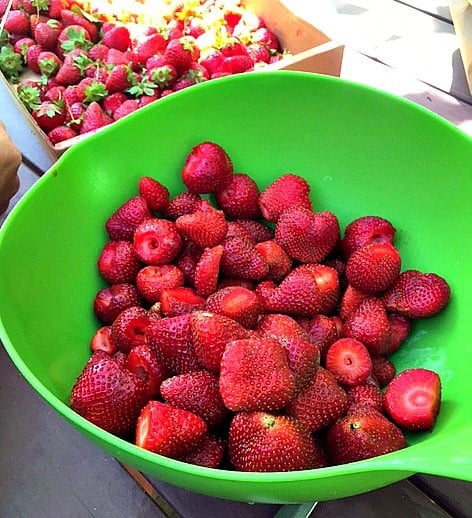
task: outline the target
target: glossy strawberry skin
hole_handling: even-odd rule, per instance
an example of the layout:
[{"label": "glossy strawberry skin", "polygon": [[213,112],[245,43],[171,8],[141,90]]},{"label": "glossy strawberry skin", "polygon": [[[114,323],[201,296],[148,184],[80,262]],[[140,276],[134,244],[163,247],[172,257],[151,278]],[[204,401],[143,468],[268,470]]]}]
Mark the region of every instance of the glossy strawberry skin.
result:
[{"label": "glossy strawberry skin", "polygon": [[137,255],[143,263],[157,266],[171,263],[178,255],[182,247],[182,238],[176,227],[175,223],[161,218],[148,218],[137,225],[134,231],[133,238],[133,245]]},{"label": "glossy strawberry skin", "polygon": [[176,266],[172,264],[166,264],[161,266],[149,265],[145,266],[138,271],[135,277],[136,286],[139,293],[148,303],[153,304],[159,301],[161,293],[165,289],[180,287],[184,285],[184,276],[182,271]]},{"label": "glossy strawberry skin", "polygon": [[390,221],[378,216],[364,216],[350,222],[345,229],[343,238],[340,244],[344,258],[346,259],[355,251],[365,246],[375,243],[388,243],[392,244],[396,233],[396,230]]},{"label": "glossy strawberry skin", "polygon": [[218,192],[215,197],[219,208],[224,211],[228,218],[237,219],[257,219],[260,215],[260,211],[258,202],[260,193],[257,185],[254,180],[244,173],[233,174],[230,183]]},{"label": "glossy strawberry skin", "polygon": [[146,383],[148,390],[149,397],[153,398],[159,395],[159,391],[161,384],[168,376],[168,372],[163,363],[159,361],[154,351],[148,343],[143,343],[132,348],[126,357],[125,364],[126,369],[138,376]]},{"label": "glossy strawberry skin", "polygon": [[101,252],[97,262],[98,270],[103,278],[110,284],[131,283],[135,281],[138,272],[141,267],[141,263],[135,252],[131,243],[127,241],[119,240],[115,241],[110,241],[105,244]]},{"label": "glossy strawberry skin", "polygon": [[190,239],[201,248],[214,247],[222,242],[227,232],[227,223],[223,212],[218,210],[211,209],[207,210],[198,210],[190,214],[183,215],[178,218],[175,223],[177,228],[182,235]]},{"label": "glossy strawberry skin", "polygon": [[142,307],[138,306],[133,306],[123,310],[115,319],[111,327],[111,332],[112,338],[118,349],[125,353],[129,353],[135,346],[146,344],[146,333],[151,321],[148,311]]},{"label": "glossy strawberry skin", "polygon": [[213,435],[207,435],[199,444],[196,448],[192,449],[189,453],[181,458],[182,461],[192,464],[209,468],[218,468],[221,466],[226,450],[226,441],[221,438],[221,437]]},{"label": "glossy strawberry skin", "polygon": [[148,176],[144,176],[139,179],[138,186],[140,196],[145,200],[151,212],[165,212],[169,204],[169,191],[165,186],[153,178]]},{"label": "glossy strawberry skin", "polygon": [[115,284],[103,289],[99,290],[94,299],[93,306],[94,313],[100,322],[105,325],[111,325],[120,313],[127,308],[140,305],[140,299],[137,290],[133,284],[125,283],[120,284]]},{"label": "glossy strawberry skin", "polygon": [[92,423],[111,433],[125,438],[133,429],[141,408],[147,403],[148,397],[146,386],[141,379],[122,367],[104,352],[99,351],[94,353],[83,369],[72,389],[70,399],[71,408]]},{"label": "glossy strawberry skin", "polygon": [[223,245],[217,245],[214,247],[206,248],[198,259],[195,265],[193,277],[193,283],[198,294],[206,298],[217,290],[219,277],[221,259],[223,252]]},{"label": "glossy strawberry skin", "polygon": [[327,369],[334,374],[340,384],[350,387],[359,385],[365,382],[372,372],[372,361],[368,350],[363,343],[357,340],[349,338],[341,338],[337,340],[328,348],[325,359],[325,364]]},{"label": "glossy strawberry skin", "polygon": [[146,203],[141,197],[135,197],[127,200],[117,209],[112,214],[106,221],[105,228],[111,240],[121,240],[132,241],[135,229],[142,222],[151,216]]},{"label": "glossy strawberry skin", "polygon": [[251,290],[241,286],[233,286],[220,289],[207,297],[206,308],[208,311],[224,315],[240,323],[245,328],[250,329],[254,328],[257,324],[261,311],[260,305],[256,294]]}]

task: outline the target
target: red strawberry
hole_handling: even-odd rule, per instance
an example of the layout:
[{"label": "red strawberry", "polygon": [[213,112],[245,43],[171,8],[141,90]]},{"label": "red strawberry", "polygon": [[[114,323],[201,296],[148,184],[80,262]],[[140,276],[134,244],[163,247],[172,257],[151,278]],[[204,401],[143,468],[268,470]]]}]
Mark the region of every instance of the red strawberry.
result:
[{"label": "red strawberry", "polygon": [[[196,289],[194,276],[198,262],[202,256],[202,252],[201,248],[191,241],[183,239],[183,246],[179,256],[175,259],[174,264],[183,272],[186,285],[194,285],[195,289]],[[211,279],[211,278],[215,272],[209,271],[202,275],[207,279]]]},{"label": "red strawberry", "polygon": [[73,138],[78,135],[73,129],[67,126],[57,126],[57,127],[48,132],[47,135],[48,138],[52,144],[56,144]]},{"label": "red strawberry", "polygon": [[383,297],[387,310],[391,312],[395,312],[412,319],[427,318],[432,316],[442,311],[449,301],[450,295],[450,288],[446,280],[437,274],[431,273],[423,273],[416,270],[407,270],[401,273],[396,283]]},{"label": "red strawberry", "polygon": [[171,199],[167,208],[164,212],[164,216],[168,219],[175,221],[179,217],[186,214],[190,214],[194,212],[201,207],[202,199],[198,194],[187,192],[182,192]]},{"label": "red strawberry", "polygon": [[137,274],[141,266],[140,262],[131,243],[123,240],[108,241],[104,246],[97,261],[98,270],[101,275],[109,284],[130,283],[134,282]]},{"label": "red strawberry", "polygon": [[270,30],[267,27],[263,26],[254,31],[252,35],[252,41],[256,43],[260,43],[264,45],[272,51],[276,52],[280,52],[280,45],[276,35]]},{"label": "red strawberry", "polygon": [[175,316],[201,309],[205,307],[206,302],[204,298],[200,296],[190,287],[178,287],[174,288],[162,289],[159,300],[162,314],[166,316]]},{"label": "red strawberry", "polygon": [[230,426],[228,445],[230,461],[236,470],[251,472],[273,472],[302,470],[322,467],[326,465],[325,457],[321,448],[312,438],[308,432],[295,420],[285,416],[278,416],[263,412],[241,412],[234,416]]},{"label": "red strawberry", "polygon": [[266,241],[255,243],[255,248],[265,259],[269,266],[268,279],[279,281],[289,273],[292,267],[293,262],[291,258],[279,244],[274,240],[270,240]]},{"label": "red strawberry", "polygon": [[379,299],[372,297],[363,301],[359,306],[348,318],[344,323],[342,329],[343,336],[356,339],[363,343],[367,348],[372,356],[378,356],[383,355],[388,345],[390,337],[390,322],[383,302]]},{"label": "red strawberry", "polygon": [[34,32],[34,38],[37,44],[41,45],[45,50],[49,50],[51,51],[55,50],[59,34],[63,30],[63,26],[61,22],[55,19],[51,19],[46,22],[39,22],[36,26]]},{"label": "red strawberry", "polygon": [[30,36],[30,19],[27,13],[22,10],[18,9],[12,9],[7,13],[3,28],[9,33],[17,35]]},{"label": "red strawberry", "polygon": [[295,397],[289,404],[286,409],[286,413],[300,422],[313,433],[331,426],[339,417],[345,414],[348,405],[346,392],[338,383],[334,375],[323,367],[319,367],[316,374],[310,381]]},{"label": "red strawberry", "polygon": [[163,364],[158,360],[157,356],[151,346],[147,342],[132,348],[126,357],[125,366],[128,370],[144,380],[147,386],[149,397],[155,397],[159,395],[159,389],[163,381],[167,378],[168,374],[167,370]]},{"label": "red strawberry", "polygon": [[287,354],[289,366],[294,375],[295,383],[295,393],[298,393],[315,376],[320,363],[320,350],[318,346],[306,340],[299,338],[278,337],[276,339],[284,348]]},{"label": "red strawberry", "polygon": [[83,120],[81,128],[79,133],[84,134],[93,131],[112,123],[113,119],[106,114],[98,103],[94,101],[88,105],[83,115]]},{"label": "red strawberry", "polygon": [[131,86],[131,73],[130,69],[128,65],[116,65],[110,72],[106,80],[105,85],[107,91],[111,94],[117,92],[123,92]]},{"label": "red strawberry", "polygon": [[35,73],[40,74],[41,72],[39,68],[38,62],[38,58],[41,52],[45,50],[39,45],[35,44],[28,47],[25,57],[25,61],[29,68]]},{"label": "red strawberry", "polygon": [[101,104],[106,114],[112,117],[114,113],[117,109],[123,102],[127,100],[126,95],[122,92],[115,92],[104,99]]},{"label": "red strawberry", "polygon": [[170,374],[181,374],[202,369],[202,366],[198,360],[192,343],[191,324],[191,314],[187,313],[173,317],[166,317],[152,323],[148,330],[148,342],[154,350],[158,358],[165,366],[168,370]]},{"label": "red strawberry", "polygon": [[248,331],[237,322],[228,317],[206,311],[195,311],[190,317],[192,342],[195,353],[198,358],[200,363],[207,369],[216,373],[220,371],[222,357],[228,343],[233,340],[244,339],[248,337]]},{"label": "red strawberry", "polygon": [[266,46],[259,43],[250,43],[246,49],[248,54],[254,64],[259,63],[264,63],[268,64],[270,60],[270,53]]},{"label": "red strawberry", "polygon": [[29,37],[24,37],[19,39],[14,42],[13,49],[15,53],[20,54],[25,58],[28,48],[36,44],[35,40]]},{"label": "red strawberry", "polygon": [[149,210],[145,201],[139,197],[134,197],[125,201],[106,221],[105,226],[107,233],[112,240],[123,240],[132,241],[136,227],[145,220],[151,217]]},{"label": "red strawberry", "polygon": [[117,352],[117,348],[115,344],[111,335],[111,326],[102,326],[95,332],[91,340],[90,344],[90,348],[92,352],[102,351],[112,356]]},{"label": "red strawberry", "polygon": [[137,101],[133,99],[128,99],[121,104],[113,113],[113,120],[117,121],[118,120],[132,113],[139,109],[139,105]]},{"label": "red strawberry", "polygon": [[211,312],[224,315],[236,321],[246,328],[251,329],[256,326],[260,313],[261,308],[256,294],[252,291],[244,287],[238,286],[233,286],[220,289],[207,297],[206,309]]},{"label": "red strawberry", "polygon": [[47,22],[50,19],[48,15],[33,13],[35,14],[31,14],[29,18],[30,32],[33,36],[36,27],[38,23],[43,23]]},{"label": "red strawberry", "polygon": [[344,321],[359,307],[361,303],[369,297],[369,295],[360,291],[349,285],[348,285],[344,291],[342,295],[341,300],[339,306],[339,314],[342,320]]},{"label": "red strawberry", "polygon": [[184,285],[184,276],[182,272],[177,266],[170,264],[165,264],[159,266],[149,265],[139,270],[136,277],[136,286],[139,293],[147,302],[153,304],[159,301],[162,291],[165,289],[180,287]]},{"label": "red strawberry", "polygon": [[278,338],[297,338],[303,340],[307,340],[308,336],[305,330],[290,316],[283,314],[269,314],[260,316],[256,329],[262,336]]},{"label": "red strawberry", "polygon": [[111,67],[121,65],[129,66],[130,62],[129,57],[126,52],[123,52],[114,48],[109,48],[106,59],[105,64]]},{"label": "red strawberry", "polygon": [[299,176],[294,174],[285,174],[280,177],[270,184],[261,194],[259,198],[259,204],[262,215],[267,220],[273,222],[277,222],[282,213],[288,209],[296,206],[303,207],[309,211],[312,211],[312,204],[309,197],[310,191],[310,187],[306,180]]},{"label": "red strawberry", "polygon": [[173,458],[179,458],[186,455],[199,445],[206,435],[207,427],[204,420],[191,412],[157,401],[150,401],[142,410],[138,418],[136,428],[136,444],[140,447],[158,454]]},{"label": "red strawberry", "polygon": [[125,283],[123,284],[115,284],[109,287],[101,289],[96,295],[93,304],[93,309],[96,316],[103,325],[111,325],[119,314],[125,309],[134,306],[138,306],[140,302],[138,293],[134,285]]},{"label": "red strawberry", "polygon": [[233,237],[224,239],[223,244],[224,249],[221,261],[221,269],[222,273],[229,277],[242,278],[252,280],[260,280],[267,277],[269,270],[269,265],[262,255],[256,250],[253,244],[244,239],[236,237]]},{"label": "red strawberry", "polygon": [[347,389],[348,405],[350,407],[357,404],[370,405],[378,411],[383,413],[384,405],[384,396],[377,383],[370,376],[366,382]]},{"label": "red strawberry", "polygon": [[316,344],[319,348],[321,357],[324,361],[329,346],[339,338],[336,324],[334,318],[324,315],[319,314],[314,316],[309,320],[308,329],[307,327],[308,340],[312,343]]},{"label": "red strawberry", "polygon": [[151,323],[151,319],[147,311],[143,307],[137,306],[132,306],[121,311],[112,324],[112,338],[118,349],[123,352],[128,353],[135,347],[146,343],[147,337],[146,338],[147,329]]},{"label": "red strawberry", "polygon": [[342,464],[370,458],[392,452],[406,447],[406,440],[399,428],[383,415],[372,407],[368,405],[354,405],[349,409],[348,414],[340,419],[328,430],[326,443],[329,460],[334,464]]},{"label": "red strawberry", "polygon": [[97,43],[90,48],[88,52],[89,57],[92,61],[99,62],[106,62],[109,50],[109,47],[101,43]]},{"label": "red strawberry", "polygon": [[137,45],[136,51],[138,58],[140,64],[144,66],[149,58],[157,54],[164,52],[167,45],[167,40],[159,33],[157,32],[153,34],[148,36],[142,41]]},{"label": "red strawberry", "polygon": [[314,263],[321,262],[333,250],[339,239],[339,224],[337,218],[333,213],[326,211],[314,213],[309,209],[299,206],[293,206],[280,215],[277,221],[275,232],[275,239],[285,250],[292,258],[302,262]]},{"label": "red strawberry", "polygon": [[123,368],[113,359],[102,351],[94,353],[83,369],[76,381],[71,391],[70,402],[71,408],[87,420],[114,435],[125,437],[132,431],[142,407],[146,404],[148,397],[146,386],[140,378]]},{"label": "red strawberry", "polygon": [[167,188],[157,180],[148,176],[144,176],[139,179],[138,186],[139,194],[146,202],[151,212],[165,212],[169,203],[169,192]]},{"label": "red strawberry", "polygon": [[440,408],[441,400],[441,381],[437,372],[422,368],[412,368],[401,372],[389,383],[385,391],[384,403],[386,411],[397,425],[408,430],[430,430],[434,425]]},{"label": "red strawberry", "polygon": [[58,126],[62,125],[65,119],[63,104],[61,101],[57,102],[43,101],[38,109],[33,111],[31,114],[33,118],[40,128],[47,133]]},{"label": "red strawberry", "polygon": [[103,36],[102,43],[111,48],[124,52],[130,48],[132,43],[130,33],[128,28],[120,25],[116,25],[105,32]]},{"label": "red strawberry", "polygon": [[378,216],[363,216],[349,223],[345,229],[344,236],[340,244],[343,255],[346,259],[355,251],[365,246],[372,244],[392,244],[396,231],[392,224],[387,220]]},{"label": "red strawberry", "polygon": [[170,39],[165,50],[164,55],[168,62],[170,64],[175,67],[179,75],[184,74],[190,67],[192,63],[198,59],[200,52],[194,38],[190,36],[185,36],[177,39]]},{"label": "red strawberry", "polygon": [[328,370],[333,373],[340,384],[350,387],[363,384],[372,373],[372,363],[368,349],[360,341],[350,338],[340,338],[333,343],[327,351],[325,359],[325,365]]},{"label": "red strawberry", "polygon": [[186,159],[181,173],[183,182],[189,191],[195,193],[216,193],[228,185],[231,180],[233,172],[233,166],[230,158],[224,149],[216,143],[210,142],[203,142],[192,148]]},{"label": "red strawberry", "polygon": [[203,52],[199,61],[210,73],[212,75],[221,71],[222,64],[225,58],[224,54],[218,49],[212,48],[208,48]]},{"label": "red strawberry", "polygon": [[268,241],[273,239],[273,231],[268,227],[259,221],[255,220],[241,219],[234,220],[238,225],[243,227],[252,237],[252,241],[256,243],[261,242]]},{"label": "red strawberry", "polygon": [[98,42],[99,33],[97,25],[92,22],[80,14],[72,11],[68,9],[61,9],[61,17],[62,23],[66,26],[81,26],[86,30],[89,35],[88,39],[92,42]]},{"label": "red strawberry", "polygon": [[187,463],[210,468],[218,468],[222,463],[226,448],[226,442],[221,438],[216,436],[208,435],[199,443],[199,445],[189,453],[181,458],[182,461]]},{"label": "red strawberry", "polygon": [[286,406],[292,398],[295,390],[295,379],[288,363],[287,353],[282,345],[272,338],[263,338],[259,339],[244,339],[231,341],[227,344],[222,357],[219,382],[221,395],[227,408],[235,412],[240,411],[273,411],[278,410]]},{"label": "red strawberry", "polygon": [[54,75],[58,71],[62,64],[61,60],[58,57],[55,53],[48,51],[42,51],[38,56],[38,65],[42,75],[48,78]]},{"label": "red strawberry", "polygon": [[199,370],[167,378],[161,385],[160,392],[165,402],[174,406],[180,408],[193,412],[203,418],[207,424],[209,428],[214,428],[220,424],[229,413],[222,400],[219,389],[218,377],[214,374],[206,370]]},{"label": "red strawberry", "polygon": [[388,315],[390,326],[390,336],[387,347],[384,349],[383,356],[389,356],[395,352],[403,343],[409,335],[411,330],[411,321],[407,318],[401,315],[393,313]]},{"label": "red strawberry", "polygon": [[217,290],[221,258],[223,253],[223,245],[218,245],[211,248],[206,248],[203,252],[195,265],[193,280],[196,292],[203,297],[207,297]]},{"label": "red strawberry", "polygon": [[235,221],[227,221],[227,227],[226,238],[237,237],[245,240],[251,243],[255,244],[253,237],[249,230]]},{"label": "red strawberry", "polygon": [[59,19],[61,16],[62,11],[64,7],[63,4],[62,0],[49,0],[49,6],[47,10],[47,13],[49,17],[55,19]]},{"label": "red strawberry", "polygon": [[63,63],[56,74],[55,78],[58,84],[64,86],[69,86],[78,84],[82,78],[80,70],[74,64],[68,63]]},{"label": "red strawberry", "polygon": [[381,244],[374,243],[363,247],[357,250],[351,254],[347,262],[345,272],[348,283],[356,289],[362,292],[373,295],[388,290],[395,282],[400,274],[401,264],[401,259],[398,250],[389,243]]},{"label": "red strawberry", "polygon": [[145,264],[154,265],[163,265],[171,262],[176,258],[180,251],[182,246],[182,239],[175,224],[168,220],[153,217],[146,219],[137,225],[134,231],[133,244],[137,255]]},{"label": "red strawberry", "polygon": [[386,358],[382,357],[374,357],[372,360],[373,375],[375,379],[378,383],[381,388],[385,388],[396,375],[396,369],[394,365],[391,361]]},{"label": "red strawberry", "polygon": [[[91,37],[88,31],[80,25],[76,24],[75,25],[65,26],[63,30],[58,34],[56,51],[60,57],[65,59],[71,52],[78,51],[83,55],[92,46]],[[74,60],[77,56],[78,52],[72,55]]]},{"label": "red strawberry", "polygon": [[219,210],[210,209],[208,210],[198,210],[193,213],[180,216],[176,221],[177,228],[182,235],[190,239],[202,248],[213,247],[221,243],[225,236],[227,229],[227,223],[223,212]]},{"label": "red strawberry", "polygon": [[177,69],[171,65],[167,63],[162,63],[162,58],[154,57],[156,58],[151,58],[147,61],[146,65],[149,75],[150,80],[159,87],[163,92],[166,88],[168,89],[173,87],[178,77]]},{"label": "red strawberry", "polygon": [[238,219],[254,219],[260,217],[260,212],[258,203],[259,195],[259,189],[255,181],[246,174],[240,173],[232,175],[231,182],[216,194],[216,200],[219,206],[229,218]]},{"label": "red strawberry", "polygon": [[250,56],[246,55],[236,55],[234,56],[229,56],[225,57],[221,65],[221,71],[231,74],[236,74],[248,71],[253,69],[254,65],[253,61]]}]

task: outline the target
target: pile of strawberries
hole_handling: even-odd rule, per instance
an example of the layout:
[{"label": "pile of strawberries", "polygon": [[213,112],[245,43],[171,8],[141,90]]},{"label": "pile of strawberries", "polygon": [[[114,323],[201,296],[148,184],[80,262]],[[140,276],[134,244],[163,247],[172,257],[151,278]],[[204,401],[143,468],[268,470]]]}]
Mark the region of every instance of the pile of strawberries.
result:
[{"label": "pile of strawberries", "polygon": [[[283,54],[276,36],[265,26],[263,20],[241,7],[238,2],[222,2],[217,0],[170,2],[158,24],[146,26],[132,20],[125,23],[96,12],[88,13],[75,0],[13,0],[13,9],[6,14],[4,33],[0,35],[0,70],[16,87],[18,97],[53,144],[96,130],[168,94],[207,80],[260,68],[280,59]],[[0,17],[4,16],[9,0],[0,0]],[[29,69],[37,76],[25,79],[24,71]]]},{"label": "pile of strawberries", "polygon": [[431,430],[440,408],[441,384],[437,372],[417,367],[398,373],[389,358],[409,336],[414,320],[435,316],[447,305],[451,291],[446,281],[436,274],[402,269],[400,253],[393,244],[396,231],[390,222],[378,216],[365,216],[352,221],[342,233],[335,213],[313,209],[308,182],[294,174],[283,174],[261,191],[249,175],[234,172],[229,154],[215,142],[202,142],[191,149],[180,171],[186,190],[172,198],[164,185],[149,176],[140,177],[136,196],[126,200],[105,222],[108,239],[98,257],[97,267],[107,285],[97,293],[92,306],[100,325],[91,340],[92,355],[71,390],[71,407],[89,421],[152,452],[203,466],[248,471],[302,470],[356,461],[391,452],[406,446],[404,430]]}]

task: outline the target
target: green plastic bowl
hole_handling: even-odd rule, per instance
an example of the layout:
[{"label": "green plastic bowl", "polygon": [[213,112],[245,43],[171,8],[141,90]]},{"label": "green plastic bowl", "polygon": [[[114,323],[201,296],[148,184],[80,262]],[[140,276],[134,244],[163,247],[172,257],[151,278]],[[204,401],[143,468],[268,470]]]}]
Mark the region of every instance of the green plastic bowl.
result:
[{"label": "green plastic bowl", "polygon": [[[24,377],[53,408],[94,443],[120,461],[168,483],[211,496],[253,502],[292,503],[341,498],[380,488],[419,472],[472,480],[472,377],[470,373],[472,283],[471,254],[472,140],[446,121],[411,102],[341,79],[302,73],[281,71],[250,73],[208,82],[164,98],[74,146],[28,191],[11,213],[0,232],[0,336],[11,358]],[[304,176],[310,183],[315,210],[330,210],[338,214],[342,226],[361,215],[379,215],[391,220],[397,229],[396,243],[402,253],[403,267],[438,273],[450,282],[453,297],[445,311],[436,317],[416,322],[409,340],[393,358],[398,370],[420,366],[436,370],[442,378],[444,401],[434,431],[408,435],[408,449],[356,463],[300,472],[259,474],[216,470],[189,465],[145,451],[90,424],[67,406],[70,390],[89,355],[89,341],[98,324],[92,313],[92,300],[103,284],[96,271],[96,260],[105,241],[104,222],[114,209],[137,192],[137,178],[149,174],[164,182],[174,195],[183,189],[179,172],[189,148],[205,139],[220,143],[234,160],[235,170],[253,175],[262,189],[282,173],[291,172]]]}]

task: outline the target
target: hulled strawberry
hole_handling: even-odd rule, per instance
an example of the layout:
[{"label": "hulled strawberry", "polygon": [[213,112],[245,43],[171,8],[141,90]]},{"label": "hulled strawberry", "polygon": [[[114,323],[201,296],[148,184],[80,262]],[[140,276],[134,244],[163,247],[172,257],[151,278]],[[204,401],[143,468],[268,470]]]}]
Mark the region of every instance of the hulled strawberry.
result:
[{"label": "hulled strawberry", "polygon": [[294,398],[289,404],[286,409],[286,413],[299,421],[308,429],[312,432],[316,432],[326,428],[335,423],[337,419],[344,415],[347,409],[348,403],[346,392],[338,383],[334,375],[323,367],[319,367],[316,374],[310,381]]},{"label": "hulled strawberry", "polygon": [[223,148],[219,145],[213,142],[203,142],[192,148],[186,159],[181,173],[183,182],[189,191],[193,193],[215,193],[227,186],[231,180],[233,172],[233,167],[231,159]]},{"label": "hulled strawberry", "polygon": [[161,183],[155,179],[148,176],[144,176],[139,179],[138,186],[139,194],[146,202],[150,211],[153,212],[165,212],[169,203],[169,190]]},{"label": "hulled strawberry", "polygon": [[279,281],[289,273],[292,267],[293,263],[292,259],[278,243],[274,240],[270,240],[266,241],[258,242],[255,245],[255,250],[261,254],[268,264],[269,270],[267,278],[275,281]]},{"label": "hulled strawberry", "polygon": [[211,294],[207,298],[206,309],[211,312],[224,315],[236,321],[246,328],[251,329],[256,326],[261,310],[257,296],[253,291],[241,286],[233,286],[220,289]]},{"label": "hulled strawberry", "polygon": [[242,412],[235,415],[230,425],[228,445],[230,463],[239,471],[259,472],[290,471],[316,468],[326,466],[326,461],[322,449],[312,438],[303,426],[294,419],[284,416],[273,415],[265,412]]},{"label": "hulled strawberry", "polygon": [[139,414],[148,399],[148,393],[145,383],[138,377],[122,367],[113,359],[104,352],[99,351],[94,353],[83,369],[71,390],[70,401],[71,408],[87,420],[110,433],[123,437],[128,436],[133,429]]},{"label": "hulled strawberry", "polygon": [[235,412],[240,411],[274,411],[285,407],[292,399],[295,389],[295,378],[288,363],[287,353],[282,345],[272,338],[262,338],[260,339],[252,339],[234,340],[227,344],[222,357],[219,382],[221,395],[227,408]]},{"label": "hulled strawberry", "polygon": [[115,284],[103,289],[99,290],[94,299],[93,306],[94,313],[101,323],[105,325],[111,325],[119,314],[124,310],[133,306],[139,306],[140,302],[138,292],[133,284],[125,283],[120,284]]},{"label": "hulled strawberry", "polygon": [[121,240],[132,241],[136,227],[146,219],[151,217],[151,214],[146,203],[140,196],[127,199],[119,208],[115,210],[105,223],[105,228],[111,240]]},{"label": "hulled strawberry", "polygon": [[134,250],[133,246],[130,242],[121,240],[107,242],[100,253],[97,263],[98,270],[103,279],[110,284],[131,283],[135,281],[137,274],[141,267],[141,263]]},{"label": "hulled strawberry", "polygon": [[210,208],[203,210],[198,210],[190,214],[183,215],[178,218],[175,223],[177,228],[182,235],[190,239],[202,248],[214,247],[222,242],[227,232],[227,224],[224,213],[220,210],[216,210]]},{"label": "hulled strawberry", "polygon": [[259,217],[260,213],[258,202],[260,193],[256,182],[246,174],[242,173],[232,174],[231,180],[228,185],[216,193],[216,200],[220,209],[223,210],[227,217],[235,219],[255,219]]},{"label": "hulled strawberry", "polygon": [[142,262],[149,265],[163,265],[171,262],[176,258],[180,251],[182,246],[182,239],[175,223],[161,218],[149,218],[138,224],[134,231],[133,240],[133,245],[136,253]]},{"label": "hulled strawberry", "polygon": [[160,387],[160,393],[165,402],[174,406],[180,408],[193,412],[203,418],[209,428],[214,428],[220,424],[226,417],[229,413],[222,400],[219,389],[218,377],[209,371],[205,370],[200,370],[171,377],[163,381]]},{"label": "hulled strawberry", "polygon": [[256,329],[263,336],[279,338],[297,338],[303,340],[307,340],[308,336],[305,330],[291,317],[285,314],[268,314],[260,316]]},{"label": "hulled strawberry", "polygon": [[396,231],[392,224],[387,220],[378,216],[364,216],[350,222],[345,229],[343,238],[340,245],[345,260],[355,251],[365,246],[372,244],[392,244]]},{"label": "hulled strawberry", "polygon": [[409,430],[430,430],[434,425],[441,405],[441,380],[437,373],[428,369],[420,368],[411,368],[401,372],[389,383],[385,391],[384,403],[385,409],[395,423],[402,428]]},{"label": "hulled strawberry", "polygon": [[321,358],[325,358],[329,346],[339,338],[339,335],[336,323],[333,317],[319,314],[313,316],[309,321],[306,331],[310,342],[315,344],[319,347]]},{"label": "hulled strawberry", "polygon": [[147,343],[147,330],[152,321],[147,310],[139,306],[132,306],[120,312],[111,326],[111,330],[112,338],[118,349],[124,353],[128,353],[135,347]]},{"label": "hulled strawberry", "polygon": [[310,193],[310,187],[307,181],[303,178],[294,174],[285,174],[277,179],[261,192],[259,199],[259,204],[262,215],[267,221],[273,222],[277,222],[282,213],[295,206],[304,208],[311,212],[312,204],[309,197]]},{"label": "hulled strawberry", "polygon": [[96,330],[96,331],[92,337],[90,344],[90,348],[92,352],[102,351],[106,353],[110,356],[112,356],[117,352],[117,348],[115,344],[111,335],[111,326],[103,326]]},{"label": "hulled strawberry", "polygon": [[165,316],[170,316],[170,317],[192,312],[198,310],[204,309],[206,304],[205,299],[196,293],[194,289],[184,286],[180,287],[162,289],[159,299],[161,313]]},{"label": "hulled strawberry", "polygon": [[159,301],[162,291],[166,289],[180,287],[184,285],[184,276],[182,271],[176,266],[172,264],[165,264],[160,266],[150,265],[140,268],[135,277],[137,290],[144,300],[152,304]]},{"label": "hulled strawberry", "polygon": [[382,414],[369,405],[353,405],[345,416],[339,419],[328,431],[326,439],[327,451],[330,461],[335,464],[342,464],[370,458],[392,452],[406,447],[406,440],[400,429]]},{"label": "hulled strawberry", "polygon": [[142,410],[138,418],[136,428],[136,445],[147,450],[172,458],[179,458],[191,452],[206,437],[207,429],[205,421],[194,413],[157,401],[150,401]]},{"label": "hulled strawberry", "polygon": [[196,262],[193,275],[193,283],[198,294],[206,298],[217,290],[219,275],[221,258],[223,253],[223,245],[218,245],[210,248],[206,248]]},{"label": "hulled strawberry", "polygon": [[158,358],[151,346],[145,342],[141,344],[134,346],[126,356],[125,367],[130,371],[142,379],[147,385],[149,397],[152,398],[158,396],[160,387],[162,383],[168,376],[168,372],[166,368]]},{"label": "hulled strawberry", "polygon": [[313,263],[321,262],[334,248],[338,242],[340,234],[339,224],[335,215],[328,211],[314,213],[308,208],[301,206],[292,206],[281,214],[277,221],[275,232],[275,239],[292,258],[302,262]]},{"label": "hulled strawberry", "polygon": [[196,311],[190,316],[191,328],[191,339],[195,353],[201,364],[207,369],[216,373],[220,371],[222,356],[229,341],[243,339],[248,338],[248,331],[236,321],[226,316],[206,311]]},{"label": "hulled strawberry", "polygon": [[394,286],[384,295],[383,299],[388,310],[412,319],[427,318],[435,315],[444,309],[448,303],[450,298],[450,287],[445,279],[438,275],[433,273],[425,273],[415,270],[407,270],[402,272]]},{"label": "hulled strawberry", "polygon": [[237,237],[228,237],[222,243],[224,248],[221,263],[221,269],[222,273],[229,277],[233,277],[254,280],[260,280],[266,278],[269,272],[269,265],[265,259],[255,248],[253,244],[245,239]]},{"label": "hulled strawberry", "polygon": [[328,370],[334,374],[339,383],[348,387],[359,385],[365,382],[372,372],[372,361],[368,350],[362,342],[351,338],[341,338],[337,340],[328,348],[325,359],[325,365]]}]

